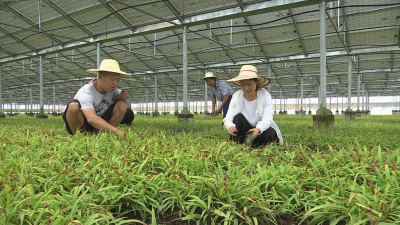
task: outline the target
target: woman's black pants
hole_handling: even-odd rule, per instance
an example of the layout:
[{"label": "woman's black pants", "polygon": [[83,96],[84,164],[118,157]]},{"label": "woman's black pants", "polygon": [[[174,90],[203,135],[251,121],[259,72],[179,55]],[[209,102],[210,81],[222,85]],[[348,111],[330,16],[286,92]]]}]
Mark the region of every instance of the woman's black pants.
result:
[{"label": "woman's black pants", "polygon": [[[248,131],[253,128],[242,113],[239,113],[234,117],[233,122],[236,126],[237,131],[236,136],[230,136],[230,140],[232,140],[238,143],[242,144],[245,142],[246,136]],[[254,147],[258,147],[266,145],[275,142],[277,142],[278,139],[276,131],[272,128],[270,127],[255,138],[251,146]]]}]

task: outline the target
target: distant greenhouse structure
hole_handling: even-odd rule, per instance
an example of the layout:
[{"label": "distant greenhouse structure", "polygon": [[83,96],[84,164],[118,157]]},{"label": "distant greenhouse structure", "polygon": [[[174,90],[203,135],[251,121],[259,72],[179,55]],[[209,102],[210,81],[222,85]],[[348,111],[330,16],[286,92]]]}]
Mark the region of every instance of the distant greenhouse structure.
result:
[{"label": "distant greenhouse structure", "polygon": [[135,112],[181,111],[189,107],[191,112],[209,111],[209,91],[201,77],[208,71],[216,73],[219,79],[228,79],[236,76],[241,66],[247,64],[256,65],[260,74],[272,78],[273,82],[267,87],[273,98],[276,113],[285,114],[288,107],[287,102],[290,98],[295,112],[300,114],[323,107],[337,105],[329,110],[338,112],[352,109],[363,114],[368,114],[371,96],[390,96],[393,100],[391,106],[395,114],[400,110],[400,67],[399,2],[395,0],[374,1],[370,0],[291,0],[287,1],[225,0],[184,1],[180,0],[130,1],[113,0],[109,1],[69,1],[41,0],[35,1],[3,1],[0,5],[0,97],[1,113],[11,113],[16,111],[35,112],[62,112],[65,106],[81,86],[94,78],[85,71],[90,68],[98,67],[101,59],[112,58],[120,62],[123,70],[130,73],[133,77],[122,79],[120,87],[132,92],[131,98]]}]

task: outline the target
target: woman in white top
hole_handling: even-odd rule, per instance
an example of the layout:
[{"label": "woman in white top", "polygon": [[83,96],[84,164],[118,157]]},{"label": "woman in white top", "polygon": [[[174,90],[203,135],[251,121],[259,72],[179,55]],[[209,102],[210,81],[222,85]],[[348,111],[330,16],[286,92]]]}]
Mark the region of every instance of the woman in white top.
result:
[{"label": "woman in white top", "polygon": [[242,89],[234,93],[226,116],[224,120],[224,125],[227,129],[231,140],[240,143],[244,143],[247,135],[252,135],[249,137],[254,138],[252,144],[253,147],[263,146],[274,142],[282,144],[284,142],[278,126],[273,119],[272,99],[270,94],[262,86],[268,85],[271,81],[269,78],[258,76],[257,69],[255,66],[249,65],[244,65],[241,69],[239,75],[227,81],[240,86]]}]

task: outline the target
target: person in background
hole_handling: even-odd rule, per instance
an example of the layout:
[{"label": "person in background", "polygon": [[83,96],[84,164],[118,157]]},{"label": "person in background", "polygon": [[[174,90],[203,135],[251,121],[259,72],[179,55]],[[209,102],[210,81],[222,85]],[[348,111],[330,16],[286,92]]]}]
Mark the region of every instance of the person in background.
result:
[{"label": "person in background", "polygon": [[119,64],[116,60],[110,59],[104,59],[101,63],[100,68],[87,70],[87,72],[97,74],[97,77],[79,89],[74,98],[67,106],[63,116],[65,123],[67,132],[73,136],[78,130],[92,133],[96,133],[100,130],[113,132],[118,135],[125,136],[125,132],[116,128],[121,124],[127,124],[129,127],[134,119],[134,115],[131,109],[131,104],[129,99],[130,93],[125,90],[121,90],[117,88],[118,85],[122,76],[130,76],[130,75],[120,70]]},{"label": "person in background", "polygon": [[[232,88],[226,81],[222,80],[218,80],[212,72],[207,72],[205,75],[204,79],[207,85],[211,87],[212,95],[211,100],[212,98],[212,110],[211,115],[215,116],[219,113],[223,112],[223,119],[226,116],[234,90]],[[220,102],[221,100],[221,105],[216,110],[216,100],[217,98]]]},{"label": "person in background", "polygon": [[271,143],[283,143],[283,139],[279,127],[273,120],[272,101],[270,93],[262,87],[267,85],[272,81],[269,78],[258,76],[257,67],[250,65],[243,65],[240,71],[239,75],[227,81],[240,86],[241,89],[234,93],[229,109],[226,116],[223,121],[226,128],[230,136],[230,140],[243,144],[249,140],[252,147],[257,147],[264,146]]}]

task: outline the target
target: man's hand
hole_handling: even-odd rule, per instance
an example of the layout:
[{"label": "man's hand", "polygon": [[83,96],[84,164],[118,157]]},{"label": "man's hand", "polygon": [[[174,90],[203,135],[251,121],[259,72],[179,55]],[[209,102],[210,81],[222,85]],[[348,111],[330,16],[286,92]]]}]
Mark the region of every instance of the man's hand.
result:
[{"label": "man's hand", "polygon": [[124,131],[122,131],[118,129],[114,130],[116,131],[112,131],[117,135],[123,137],[125,137],[126,136],[126,132]]},{"label": "man's hand", "polygon": [[117,98],[116,100],[119,101],[124,101],[130,96],[130,92],[126,91],[127,90],[122,90],[120,94]]},{"label": "man's hand", "polygon": [[213,110],[211,113],[212,116],[216,116],[218,114],[217,111]]},{"label": "man's hand", "polygon": [[261,130],[258,128],[254,128],[252,129],[251,129],[247,132],[252,132],[254,138],[255,138],[260,134]]},{"label": "man's hand", "polygon": [[220,108],[216,111],[218,113],[216,114],[222,113],[222,108]]},{"label": "man's hand", "polygon": [[231,125],[228,129],[228,131],[229,135],[234,136],[238,136],[236,135],[237,131],[236,127],[232,126]]}]

